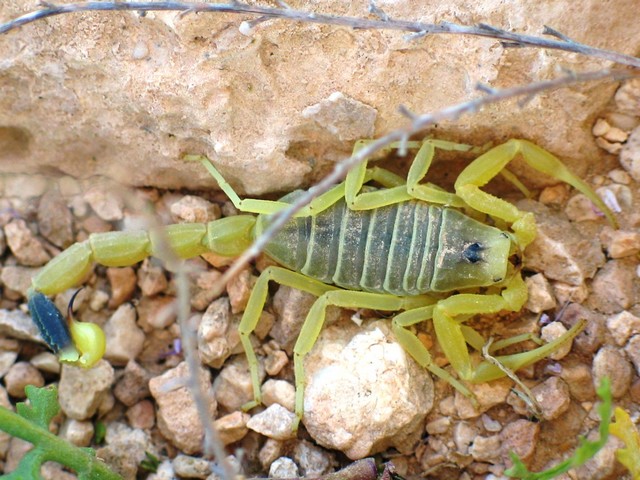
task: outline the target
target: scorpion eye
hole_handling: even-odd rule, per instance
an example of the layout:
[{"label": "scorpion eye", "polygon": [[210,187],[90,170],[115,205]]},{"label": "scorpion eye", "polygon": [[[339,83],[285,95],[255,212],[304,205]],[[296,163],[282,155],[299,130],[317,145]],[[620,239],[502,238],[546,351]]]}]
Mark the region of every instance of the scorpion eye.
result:
[{"label": "scorpion eye", "polygon": [[476,242],[468,245],[463,252],[463,257],[464,255],[465,260],[472,264],[482,261],[481,251],[485,249],[480,243]]}]

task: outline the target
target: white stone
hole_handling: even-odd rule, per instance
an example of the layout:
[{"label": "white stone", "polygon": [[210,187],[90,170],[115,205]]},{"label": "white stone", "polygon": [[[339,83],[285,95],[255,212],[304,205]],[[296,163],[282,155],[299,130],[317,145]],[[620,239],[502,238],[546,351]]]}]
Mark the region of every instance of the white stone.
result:
[{"label": "white stone", "polygon": [[286,440],[297,437],[294,428],[296,419],[296,415],[287,409],[278,404],[273,404],[264,411],[253,416],[247,423],[247,427],[252,430],[274,439],[279,440]]},{"label": "white stone", "polygon": [[[320,444],[329,448],[341,450],[352,459],[361,458],[393,446],[402,452],[411,449],[422,431],[422,423],[433,404],[433,383],[427,371],[417,365],[392,336],[387,322],[376,322],[362,331],[351,323],[341,323],[324,330],[314,348],[305,361],[307,385],[304,394],[304,424],[311,436]],[[365,411],[367,422],[361,421]]]},{"label": "white stone", "polygon": [[606,323],[608,328],[614,339],[619,346],[624,346],[629,338],[633,335],[640,333],[640,318],[625,310],[625,311],[618,313],[607,318]]}]

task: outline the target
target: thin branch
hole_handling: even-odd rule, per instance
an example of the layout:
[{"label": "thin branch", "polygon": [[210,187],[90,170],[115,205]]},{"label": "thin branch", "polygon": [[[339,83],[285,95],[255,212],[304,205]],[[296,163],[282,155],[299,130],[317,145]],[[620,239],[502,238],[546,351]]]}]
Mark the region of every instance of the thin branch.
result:
[{"label": "thin branch", "polygon": [[613,81],[640,76],[640,71],[607,70],[596,71],[578,74],[574,73],[557,78],[504,89],[494,89],[488,95],[444,108],[436,112],[416,115],[401,107],[402,112],[411,120],[410,124],[367,144],[354,155],[337,163],[330,174],[295,200],[290,206],[274,215],[269,225],[253,243],[212,286],[213,291],[221,293],[228,281],[241,271],[246,265],[263,251],[267,244],[301,208],[307,205],[314,199],[344,179],[346,175],[353,167],[394,142],[402,141],[431,125],[447,120],[455,120],[464,114],[475,112],[484,106],[502,101],[506,99],[522,96],[529,97],[543,91],[553,90],[573,84],[607,79]]},{"label": "thin branch", "polygon": [[493,38],[501,41],[505,46],[534,47],[559,50],[577,53],[635,67],[640,67],[640,58],[634,57],[609,50],[592,47],[572,40],[546,25],[543,34],[556,38],[547,38],[510,32],[484,24],[469,26],[446,22],[436,24],[394,19],[372,19],[356,17],[339,16],[295,10],[290,8],[276,8],[250,5],[238,2],[223,4],[195,2],[164,1],[158,2],[101,2],[97,1],[57,5],[46,3],[42,9],[28,13],[0,25],[0,34],[44,18],[64,14],[91,11],[137,11],[142,12],[157,11],[208,12],[242,13],[268,17],[274,19],[285,19],[298,22],[333,25],[361,29],[393,30],[413,33],[413,39],[432,34],[459,34]]},{"label": "thin branch", "polygon": [[[207,392],[203,391],[200,381],[201,366],[197,351],[197,336],[195,332],[197,328],[193,328],[189,321],[191,317],[190,293],[190,287],[187,275],[187,267],[184,262],[179,259],[170,245],[166,232],[146,204],[142,207],[133,203],[132,211],[147,211],[146,218],[149,224],[149,229],[156,243],[155,256],[163,261],[166,266],[175,273],[177,292],[177,321],[179,326],[183,352],[189,374],[184,383],[192,397],[204,431],[203,451],[205,457],[214,458],[221,468],[223,480],[232,480],[236,477],[236,473],[229,461],[219,434],[209,413],[209,401],[207,397]],[[135,200],[129,197],[129,201]]]}]

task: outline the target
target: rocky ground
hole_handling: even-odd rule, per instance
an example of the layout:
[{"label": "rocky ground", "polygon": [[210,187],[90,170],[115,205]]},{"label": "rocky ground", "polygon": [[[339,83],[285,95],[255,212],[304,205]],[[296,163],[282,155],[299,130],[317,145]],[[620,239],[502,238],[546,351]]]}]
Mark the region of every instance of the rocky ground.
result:
[{"label": "rocky ground", "polygon": [[[306,363],[305,417],[298,435],[292,433],[294,388],[291,353],[300,325],[314,298],[287,287],[274,288],[253,338],[260,358],[264,405],[244,413],[239,408],[252,398],[251,384],[236,328],[258,273],[272,262],[264,256],[234,279],[221,297],[213,296],[209,288],[229,262],[213,255],[187,261],[194,329],[197,333],[201,389],[207,393],[209,412],[235,465],[241,465],[245,474],[315,477],[355,459],[377,454],[378,460],[392,460],[399,475],[442,479],[500,478],[510,462],[508,452],[515,451],[535,470],[546,468],[571,454],[580,434],[592,438],[597,432],[595,387],[605,375],[611,378],[613,399],[637,420],[640,414],[640,287],[638,261],[640,250],[640,217],[635,206],[640,199],[640,81],[628,81],[592,128],[598,145],[619,158],[619,165],[606,174],[586,178],[615,213],[620,227],[614,230],[584,196],[563,185],[548,186],[526,201],[512,192],[509,197],[523,209],[535,212],[539,228],[538,238],[526,252],[525,273],[530,299],[522,313],[475,319],[468,323],[488,339],[531,333],[551,341],[584,317],[589,323],[571,345],[518,374],[541,408],[536,416],[514,391],[512,381],[505,379],[471,387],[481,404],[477,408],[441,380],[434,380],[405,355],[390,333],[388,317],[378,312],[330,310],[326,327]],[[144,188],[122,196],[112,183],[16,174],[3,176],[0,212],[1,296],[0,305],[0,402],[10,408],[24,397],[24,385],[58,384],[62,411],[52,428],[61,436],[80,446],[94,446],[98,455],[126,478],[217,478],[221,471],[201,456],[203,429],[196,407],[183,382],[188,375],[175,314],[176,280],[153,258],[127,268],[95,267],[75,303],[78,318],[103,325],[107,338],[107,355],[90,371],[62,365],[47,351],[26,311],[25,296],[32,276],[63,248],[96,232],[129,229],[148,221],[149,215],[133,207],[143,200],[152,205],[160,222],[204,222],[237,213],[225,196],[215,192],[188,193]],[[604,450],[583,467],[562,478],[597,479],[623,478],[624,471],[612,454],[621,444],[612,437]],[[0,458],[5,472],[13,470],[30,445],[0,433]],[[440,365],[446,365],[430,325],[419,326],[419,336]],[[148,451],[162,461],[156,473],[145,474],[139,467]],[[51,464],[44,473],[47,478],[72,478]],[[103,443],[94,444],[97,423],[107,426]],[[72,291],[59,294],[55,302],[64,312]]]}]

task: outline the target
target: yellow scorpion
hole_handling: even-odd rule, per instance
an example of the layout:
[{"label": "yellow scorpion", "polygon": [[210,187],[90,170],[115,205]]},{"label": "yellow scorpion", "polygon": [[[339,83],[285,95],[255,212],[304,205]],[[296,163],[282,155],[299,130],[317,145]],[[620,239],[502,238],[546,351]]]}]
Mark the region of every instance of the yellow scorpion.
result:
[{"label": "yellow scorpion", "polygon": [[[428,183],[421,183],[431,164],[436,150],[469,151],[473,147],[440,140],[409,141],[406,147],[418,150],[406,180],[385,169],[360,164],[340,183],[302,209],[268,244],[264,251],[282,266],[271,266],[261,272],[238,328],[253,380],[254,400],[247,408],[262,402],[257,360],[250,338],[265,305],[269,281],[306,291],[318,297],[307,315],[293,351],[296,388],[295,412],[299,421],[303,414],[304,371],[302,362],[320,334],[327,306],[400,312],[391,320],[394,335],[415,361],[469,397],[473,395],[461,381],[433,362],[429,353],[411,328],[421,322],[432,319],[437,339],[448,361],[461,380],[474,383],[485,382],[504,376],[506,368],[514,371],[548,356],[578,334],[585,324],[578,323],[561,337],[531,351],[496,357],[505,369],[484,361],[474,366],[466,344],[480,351],[486,340],[462,322],[477,314],[493,314],[502,311],[520,311],[527,299],[527,290],[520,271],[523,250],[536,238],[535,217],[480,189],[499,173],[523,190],[517,178],[504,167],[519,155],[531,167],[572,186],[588,197],[606,216],[614,227],[616,223],[610,210],[586,183],[569,171],[557,157],[528,141],[513,139],[480,155],[461,172],[455,183],[455,194]],[[95,263],[113,267],[132,265],[159,251],[160,240],[169,244],[179,258],[189,258],[208,252],[231,257],[241,254],[268,225],[273,215],[302,194],[298,190],[276,201],[240,198],[207,158],[188,155],[188,159],[202,162],[239,211],[254,214],[227,217],[204,224],[179,224],[166,226],[161,239],[144,231],[97,233],[57,255],[34,279],[29,295],[30,310],[44,337],[61,361],[89,368],[103,356],[105,348],[104,334],[96,324],[77,322],[68,325],[46,295],[54,295],[80,283]],[[493,344],[493,351],[523,340],[519,336]],[[362,187],[370,181],[384,188]],[[487,217],[493,226],[476,220]],[[356,143],[354,153],[364,144],[365,140]]]}]

